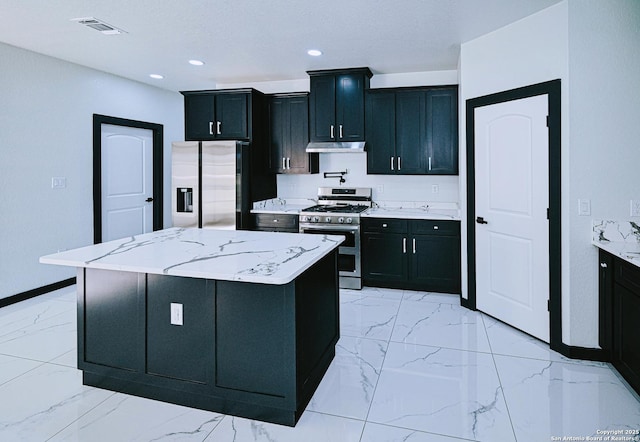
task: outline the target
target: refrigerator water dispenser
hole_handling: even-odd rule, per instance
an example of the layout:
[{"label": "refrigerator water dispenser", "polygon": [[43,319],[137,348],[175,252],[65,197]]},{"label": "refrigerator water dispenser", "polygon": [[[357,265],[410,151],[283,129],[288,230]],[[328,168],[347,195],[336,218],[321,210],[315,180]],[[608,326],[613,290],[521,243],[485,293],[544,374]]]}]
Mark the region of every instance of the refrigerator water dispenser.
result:
[{"label": "refrigerator water dispenser", "polygon": [[182,213],[189,213],[193,212],[193,188],[183,187],[178,187],[177,190],[176,200],[177,204],[177,212]]}]

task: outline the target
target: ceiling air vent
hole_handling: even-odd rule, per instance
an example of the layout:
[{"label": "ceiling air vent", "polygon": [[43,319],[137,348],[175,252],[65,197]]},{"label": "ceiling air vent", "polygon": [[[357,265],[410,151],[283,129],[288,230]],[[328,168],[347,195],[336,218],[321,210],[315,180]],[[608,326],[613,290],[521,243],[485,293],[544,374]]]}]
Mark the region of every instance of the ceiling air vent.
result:
[{"label": "ceiling air vent", "polygon": [[127,33],[121,29],[114,27],[99,19],[92,17],[86,17],[82,18],[76,18],[71,20],[96,30],[106,35],[115,35]]}]

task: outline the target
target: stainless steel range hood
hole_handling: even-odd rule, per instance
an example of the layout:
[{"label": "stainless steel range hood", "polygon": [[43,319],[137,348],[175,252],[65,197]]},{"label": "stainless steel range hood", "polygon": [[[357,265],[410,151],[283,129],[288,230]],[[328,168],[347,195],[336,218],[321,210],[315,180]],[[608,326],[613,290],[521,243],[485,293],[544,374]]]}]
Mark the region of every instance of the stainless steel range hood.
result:
[{"label": "stainless steel range hood", "polygon": [[358,141],[356,142],[310,142],[306,148],[306,152],[311,153],[324,153],[339,152],[344,153],[365,152],[365,141]]}]

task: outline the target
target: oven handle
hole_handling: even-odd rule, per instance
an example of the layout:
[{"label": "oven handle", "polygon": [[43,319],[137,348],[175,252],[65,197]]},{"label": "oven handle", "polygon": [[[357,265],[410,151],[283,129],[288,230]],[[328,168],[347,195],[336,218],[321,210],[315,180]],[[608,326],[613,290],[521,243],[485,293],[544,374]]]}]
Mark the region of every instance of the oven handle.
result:
[{"label": "oven handle", "polygon": [[347,226],[345,225],[340,225],[340,227],[332,225],[330,226],[325,226],[314,224],[299,224],[299,233],[304,233],[304,229],[311,230],[316,230],[320,231],[325,230],[329,230],[339,232],[339,231],[350,232],[356,232],[360,230],[360,225],[351,225]]}]

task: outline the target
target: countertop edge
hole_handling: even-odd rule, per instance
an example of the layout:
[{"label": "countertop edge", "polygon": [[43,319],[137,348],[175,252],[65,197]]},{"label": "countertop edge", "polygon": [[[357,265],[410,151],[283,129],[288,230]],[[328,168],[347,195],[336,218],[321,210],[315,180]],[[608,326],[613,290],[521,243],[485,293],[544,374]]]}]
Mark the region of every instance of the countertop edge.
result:
[{"label": "countertop edge", "polygon": [[[605,242],[596,240],[592,240],[592,245],[617,257],[637,267],[640,267],[640,244],[636,243],[614,242]],[[628,249],[634,249],[632,251]]]}]

